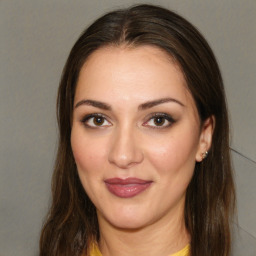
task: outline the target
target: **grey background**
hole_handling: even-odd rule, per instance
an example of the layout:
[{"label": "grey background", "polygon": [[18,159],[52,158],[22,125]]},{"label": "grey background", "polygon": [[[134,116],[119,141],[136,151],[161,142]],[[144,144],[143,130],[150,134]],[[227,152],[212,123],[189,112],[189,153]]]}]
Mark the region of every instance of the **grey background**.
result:
[{"label": "grey background", "polygon": [[47,0],[42,1],[28,0],[0,0],[0,6],[1,38],[0,42],[1,59],[0,118],[0,256],[22,255],[33,256],[38,254],[38,241],[42,222],[48,207],[51,175],[56,151],[57,133],[57,127],[55,119],[55,102],[58,83],[64,63],[73,44],[85,27],[101,14],[114,8],[128,6],[135,3],[150,3],[159,4],[176,11],[196,25],[209,41],[216,55],[223,73],[232,123],[232,153],[236,176],[238,200],[238,222],[234,229],[234,249],[233,255],[238,256],[244,255],[251,256],[256,256],[256,138],[256,91],[255,78],[256,56],[255,52],[256,38],[256,0],[250,0],[193,0],[126,1],[110,0],[79,0],[73,1],[57,0],[53,1]]}]

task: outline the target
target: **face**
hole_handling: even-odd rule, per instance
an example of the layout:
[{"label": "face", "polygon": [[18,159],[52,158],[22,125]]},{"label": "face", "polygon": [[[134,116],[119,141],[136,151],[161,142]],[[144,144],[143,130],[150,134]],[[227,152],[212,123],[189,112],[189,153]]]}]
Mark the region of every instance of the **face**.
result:
[{"label": "face", "polygon": [[102,48],[91,55],[81,69],[75,94],[71,142],[73,152],[81,182],[86,192],[96,207],[98,216],[99,222],[121,228],[139,228],[159,222],[169,221],[173,218],[183,216],[184,204],[186,189],[192,177],[196,160],[201,162],[201,154],[209,148],[207,126],[200,128],[200,122],[194,101],[188,90],[182,73],[177,64],[165,53],[159,49],[151,46],[143,46],[135,48],[123,47]]}]

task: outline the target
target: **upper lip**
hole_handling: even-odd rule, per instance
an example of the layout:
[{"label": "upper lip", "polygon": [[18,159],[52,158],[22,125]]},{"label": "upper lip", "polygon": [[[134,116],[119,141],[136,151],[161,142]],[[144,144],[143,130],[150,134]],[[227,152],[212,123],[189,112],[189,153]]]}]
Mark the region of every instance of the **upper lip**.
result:
[{"label": "upper lip", "polygon": [[121,179],[123,178],[110,178],[105,180],[104,179],[105,183],[116,185],[114,184],[118,185],[122,185],[135,184],[144,184],[153,182],[149,180],[145,180],[133,177],[128,177],[130,178]]}]

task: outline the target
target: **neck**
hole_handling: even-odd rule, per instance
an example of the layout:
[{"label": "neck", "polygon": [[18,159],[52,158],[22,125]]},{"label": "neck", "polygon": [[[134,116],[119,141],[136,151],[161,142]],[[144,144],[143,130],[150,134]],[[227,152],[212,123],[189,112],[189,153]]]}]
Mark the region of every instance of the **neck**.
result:
[{"label": "neck", "polygon": [[123,229],[115,227],[110,224],[106,225],[103,220],[99,219],[100,229],[100,241],[99,245],[103,256],[130,256],[132,255],[149,256],[170,255],[184,248],[190,242],[190,236],[185,226],[184,215],[182,214],[178,216],[176,214],[172,219],[164,217],[160,220],[147,226],[136,229]]}]

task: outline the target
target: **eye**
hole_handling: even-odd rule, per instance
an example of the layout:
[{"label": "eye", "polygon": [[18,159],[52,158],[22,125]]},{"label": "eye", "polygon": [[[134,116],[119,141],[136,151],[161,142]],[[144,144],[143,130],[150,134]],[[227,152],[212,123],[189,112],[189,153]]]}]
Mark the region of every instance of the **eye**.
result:
[{"label": "eye", "polygon": [[142,125],[147,126],[154,128],[165,128],[170,126],[175,122],[173,118],[169,115],[164,113],[155,113],[157,114],[153,114],[149,120]]},{"label": "eye", "polygon": [[102,127],[108,127],[112,125],[103,115],[99,114],[92,114],[85,116],[81,121],[85,126],[93,128]]}]

